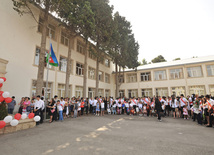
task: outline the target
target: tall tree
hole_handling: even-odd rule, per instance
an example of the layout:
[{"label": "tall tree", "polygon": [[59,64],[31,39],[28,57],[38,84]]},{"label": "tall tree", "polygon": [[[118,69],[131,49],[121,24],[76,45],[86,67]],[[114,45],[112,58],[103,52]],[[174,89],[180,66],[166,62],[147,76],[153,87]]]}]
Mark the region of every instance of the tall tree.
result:
[{"label": "tall tree", "polygon": [[[134,68],[138,66],[139,65],[137,61],[138,57],[138,48],[136,48],[135,45],[139,46],[135,42],[134,36],[132,33],[131,26],[130,22],[125,19],[125,17],[120,16],[118,12],[117,11],[114,15],[114,19],[112,27],[113,32],[109,44],[109,54],[115,64],[115,69],[116,73],[115,74],[116,88],[115,97],[117,97],[119,96],[119,92],[120,82],[118,81],[122,81],[118,78],[118,67],[119,69],[119,76],[120,78],[121,68],[123,68],[124,70],[125,67]],[[133,63],[128,63],[131,62]]]},{"label": "tall tree", "polygon": [[[66,22],[67,27],[73,35],[77,36],[78,35],[84,38],[85,44],[85,49],[84,54],[85,52],[84,67],[84,73],[83,92],[83,97],[86,98],[87,82],[87,70],[88,64],[87,66],[88,48],[89,38],[92,38],[94,33],[95,22],[94,18],[94,14],[91,9],[90,3],[86,0],[64,0],[60,8],[57,13],[63,21],[65,24]],[[65,91],[67,97],[69,88],[70,68],[69,70],[70,65],[71,64],[67,63],[66,80],[66,87]],[[71,57],[71,46],[69,46],[68,55],[68,59],[72,58]]]},{"label": "tall tree", "polygon": [[152,59],[152,63],[165,62],[166,62],[165,58],[161,55],[157,56],[156,58]]},{"label": "tall tree", "polygon": [[[118,97],[119,93],[119,82],[120,80],[118,78],[118,67],[121,68],[121,66],[124,67],[126,62],[123,61],[121,55],[122,57],[122,53],[127,52],[128,40],[128,35],[130,35],[132,31],[130,22],[129,22],[117,12],[114,15],[114,20],[112,26],[112,30],[113,30],[109,44],[109,54],[115,64],[115,69],[116,73],[115,74],[116,88],[115,97]],[[119,73],[120,71],[122,69],[119,69]]]},{"label": "tall tree", "polygon": [[[41,43],[41,48],[40,53],[38,70],[37,75],[36,90],[36,94],[38,95],[42,95],[42,91],[44,75],[45,61],[46,42],[47,27],[48,25],[49,18],[49,13],[55,12],[57,8],[59,1],[55,0],[32,0],[12,0],[14,5],[14,10],[18,12],[21,15],[27,14],[31,14],[32,16],[36,21],[36,22],[40,24],[42,28]],[[35,5],[42,10],[42,13],[44,21],[43,23],[39,23],[34,15],[32,8],[32,5]]]},{"label": "tall tree", "polygon": [[95,31],[94,29],[95,34],[93,38],[92,39],[96,44],[96,58],[97,56],[96,65],[96,80],[95,95],[98,96],[99,82],[99,64],[102,59],[103,59],[102,54],[102,52],[105,52],[106,46],[110,38],[112,30],[111,31],[112,17],[112,10],[113,8],[109,6],[109,0],[89,0],[92,10],[95,15]]}]

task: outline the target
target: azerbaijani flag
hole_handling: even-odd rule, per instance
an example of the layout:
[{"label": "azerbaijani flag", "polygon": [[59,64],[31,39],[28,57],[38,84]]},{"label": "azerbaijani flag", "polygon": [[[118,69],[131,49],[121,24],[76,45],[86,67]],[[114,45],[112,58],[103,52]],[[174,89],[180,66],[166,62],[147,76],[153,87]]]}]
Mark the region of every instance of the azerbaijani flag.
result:
[{"label": "azerbaijani flag", "polygon": [[[49,64],[52,66],[58,67],[59,64],[58,63],[57,59],[53,50],[52,44],[50,44],[50,50],[46,59],[47,64],[49,60]],[[49,58],[49,59],[48,60],[48,58]]]}]

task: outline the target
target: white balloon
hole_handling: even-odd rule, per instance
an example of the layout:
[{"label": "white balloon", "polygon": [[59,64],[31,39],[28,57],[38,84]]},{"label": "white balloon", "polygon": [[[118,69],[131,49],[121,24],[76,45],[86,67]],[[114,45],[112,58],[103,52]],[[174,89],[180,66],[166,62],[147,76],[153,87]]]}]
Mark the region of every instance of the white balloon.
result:
[{"label": "white balloon", "polygon": [[5,92],[1,95],[5,98],[10,97],[10,93],[9,92]]},{"label": "white balloon", "polygon": [[0,83],[3,83],[4,81],[4,80],[0,78]]},{"label": "white balloon", "polygon": [[11,121],[10,124],[12,126],[17,126],[19,123],[19,121],[15,119]]},{"label": "white balloon", "polygon": [[23,113],[21,117],[22,121],[23,120],[27,118],[27,114]]},{"label": "white balloon", "polygon": [[12,121],[13,117],[11,116],[6,116],[4,119],[5,124],[6,123],[10,123]]},{"label": "white balloon", "polygon": [[35,122],[41,121],[39,120],[41,119],[40,116],[35,116],[34,119]]}]

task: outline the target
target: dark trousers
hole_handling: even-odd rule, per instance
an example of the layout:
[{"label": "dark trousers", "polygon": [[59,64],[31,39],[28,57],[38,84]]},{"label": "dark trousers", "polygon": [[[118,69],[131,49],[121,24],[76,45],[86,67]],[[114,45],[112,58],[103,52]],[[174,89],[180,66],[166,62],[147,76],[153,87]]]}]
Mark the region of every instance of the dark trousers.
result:
[{"label": "dark trousers", "polygon": [[213,122],[213,117],[210,112],[209,117],[209,125],[212,126]]},{"label": "dark trousers", "polygon": [[93,106],[93,113],[96,114],[96,106]]},{"label": "dark trousers", "polygon": [[93,107],[94,106],[90,105],[90,113],[93,113]]},{"label": "dark trousers", "polygon": [[[40,114],[40,111],[42,110],[38,109],[35,113],[35,116],[40,116],[41,118]],[[40,122],[36,122],[36,125],[39,125]]]},{"label": "dark trousers", "polygon": [[8,114],[13,114],[13,110],[15,109],[8,108]]},{"label": "dark trousers", "polygon": [[44,118],[43,111],[45,110],[41,110],[40,115],[40,119],[41,117],[40,122],[41,123],[43,123]]},{"label": "dark trousers", "polygon": [[196,118],[197,120],[197,114],[195,113],[193,113],[193,120],[194,122]]},{"label": "dark trousers", "polygon": [[53,120],[57,121],[58,119],[57,120],[58,114],[56,109],[53,114]]},{"label": "dark trousers", "polygon": [[87,115],[88,113],[88,106],[85,107],[86,113]]},{"label": "dark trousers", "polygon": [[158,119],[159,120],[161,120],[161,116],[160,111],[157,111]]},{"label": "dark trousers", "polygon": [[202,124],[202,114],[200,112],[197,116],[198,125],[199,124],[203,125]]},{"label": "dark trousers", "polygon": [[84,109],[84,107],[81,107],[81,115],[83,115]]}]

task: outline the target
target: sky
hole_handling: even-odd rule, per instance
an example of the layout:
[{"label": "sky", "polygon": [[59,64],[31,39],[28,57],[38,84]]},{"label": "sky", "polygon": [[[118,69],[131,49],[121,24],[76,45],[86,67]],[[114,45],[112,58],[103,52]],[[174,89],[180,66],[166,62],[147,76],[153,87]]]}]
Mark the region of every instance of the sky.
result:
[{"label": "sky", "polygon": [[138,42],[140,46],[139,53],[139,62],[144,58],[149,62],[154,58],[159,55],[163,55],[167,61],[171,61],[175,58],[179,58],[183,59],[190,58],[194,56],[201,56],[214,55],[214,0],[110,0],[110,5],[114,5],[114,12],[118,11],[120,15],[126,17],[127,20],[131,22],[132,28],[135,38]]}]

